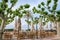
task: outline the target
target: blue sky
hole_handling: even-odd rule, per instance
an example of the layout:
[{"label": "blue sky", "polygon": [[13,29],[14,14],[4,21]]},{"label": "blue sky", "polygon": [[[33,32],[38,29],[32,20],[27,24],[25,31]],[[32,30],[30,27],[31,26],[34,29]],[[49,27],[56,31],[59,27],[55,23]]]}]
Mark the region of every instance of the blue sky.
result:
[{"label": "blue sky", "polygon": [[[32,7],[36,6],[36,8],[38,4],[43,1],[44,2],[46,3],[46,0],[18,0],[18,1],[14,7],[12,9],[14,10],[20,6],[20,5],[29,4],[30,4],[30,8],[29,8],[31,11]],[[27,25],[25,24],[27,24],[22,17],[21,21],[22,19],[22,29],[27,29]],[[14,28],[14,22],[11,23],[6,26],[6,28]],[[60,1],[60,0],[58,2],[57,10],[59,10],[60,8],[60,3],[59,5]],[[8,2],[9,8],[11,6],[10,2],[9,4]],[[53,4],[53,2],[52,2],[50,6],[54,5]],[[38,15],[34,14],[36,15],[33,16],[40,16]],[[0,1],[1,1],[2,0],[0,0]]]}]

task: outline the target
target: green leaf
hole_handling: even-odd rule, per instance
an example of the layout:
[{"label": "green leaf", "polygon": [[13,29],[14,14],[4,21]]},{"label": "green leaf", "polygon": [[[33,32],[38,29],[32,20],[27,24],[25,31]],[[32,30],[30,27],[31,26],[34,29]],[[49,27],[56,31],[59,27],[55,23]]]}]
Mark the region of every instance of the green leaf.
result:
[{"label": "green leaf", "polygon": [[25,14],[26,12],[26,10],[24,10],[21,12]]},{"label": "green leaf", "polygon": [[52,10],[48,10],[52,13],[54,11]]},{"label": "green leaf", "polygon": [[46,11],[42,13],[45,15],[48,15],[48,12]]},{"label": "green leaf", "polygon": [[34,6],[32,9],[34,13],[37,12],[36,8]]},{"label": "green leaf", "polygon": [[58,1],[59,0],[54,0],[54,3],[57,3]]},{"label": "green leaf", "polygon": [[26,20],[25,20],[29,25],[31,22],[32,21]]},{"label": "green leaf", "polygon": [[60,10],[59,11],[58,9],[57,14],[60,15]]},{"label": "green leaf", "polygon": [[52,8],[52,10],[56,10],[57,4],[55,3]]},{"label": "green leaf", "polygon": [[24,6],[25,8],[29,8],[31,6],[29,4],[25,4]]},{"label": "green leaf", "polygon": [[38,8],[41,8],[41,6],[42,5],[38,4]]},{"label": "green leaf", "polygon": [[42,2],[40,3],[44,6],[45,5],[44,2]]},{"label": "green leaf", "polygon": [[19,0],[10,0],[10,3],[14,4],[13,5]]},{"label": "green leaf", "polygon": [[2,7],[1,9],[0,7],[0,14],[3,10]]},{"label": "green leaf", "polygon": [[50,15],[48,16],[53,18],[55,16],[52,14],[48,14]]},{"label": "green leaf", "polygon": [[19,0],[10,0],[11,3],[15,3]]},{"label": "green leaf", "polygon": [[50,9],[50,6],[48,6],[48,9]]},{"label": "green leaf", "polygon": [[19,14],[17,15],[21,18],[23,15],[24,14]]},{"label": "green leaf", "polygon": [[46,9],[42,8],[40,9],[43,11]]},{"label": "green leaf", "polygon": [[3,0],[4,2],[8,2],[8,0]]},{"label": "green leaf", "polygon": [[35,17],[34,20],[34,21],[37,25],[38,22],[38,19],[40,18]]},{"label": "green leaf", "polygon": [[51,2],[51,0],[47,0],[47,7]]},{"label": "green leaf", "polygon": [[43,22],[43,26],[46,25],[46,22]]},{"label": "green leaf", "polygon": [[7,8],[8,6],[9,5],[5,4],[4,7]]},{"label": "green leaf", "polygon": [[2,21],[0,18],[0,26]]},{"label": "green leaf", "polygon": [[40,10],[36,10],[38,14],[39,12],[40,14]]},{"label": "green leaf", "polygon": [[22,10],[23,9],[23,5],[19,5],[21,6],[17,9],[19,10]]}]

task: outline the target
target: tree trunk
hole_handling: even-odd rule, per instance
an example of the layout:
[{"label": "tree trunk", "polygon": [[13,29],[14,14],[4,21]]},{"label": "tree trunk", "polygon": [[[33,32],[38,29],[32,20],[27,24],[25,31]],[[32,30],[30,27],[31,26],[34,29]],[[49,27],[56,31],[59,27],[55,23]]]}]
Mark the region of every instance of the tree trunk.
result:
[{"label": "tree trunk", "polygon": [[17,30],[17,19],[15,19],[14,26],[14,30]]},{"label": "tree trunk", "polygon": [[42,22],[43,21],[39,20],[39,31],[42,30]]},{"label": "tree trunk", "polygon": [[36,37],[38,40],[38,27],[36,23]]},{"label": "tree trunk", "polygon": [[20,31],[21,31],[21,18],[18,17],[17,26]]},{"label": "tree trunk", "polygon": [[60,22],[57,22],[57,35],[60,36]]},{"label": "tree trunk", "polygon": [[29,27],[29,23],[28,26],[28,31],[30,31]]},{"label": "tree trunk", "polygon": [[55,21],[53,22],[52,23],[52,28],[53,30],[57,30],[57,22]]},{"label": "tree trunk", "polygon": [[48,23],[46,23],[46,27],[48,31]]},{"label": "tree trunk", "polygon": [[57,22],[56,21],[54,22],[55,24],[54,28],[57,30]]},{"label": "tree trunk", "polygon": [[18,35],[17,40],[19,39],[19,31],[21,31],[21,17],[20,19],[18,16],[17,25],[18,31],[17,29]]},{"label": "tree trunk", "polygon": [[50,22],[50,30],[52,30],[52,22]]},{"label": "tree trunk", "polygon": [[4,30],[5,24],[5,20],[2,20],[1,26],[0,35],[0,40],[2,40],[2,38]]},{"label": "tree trunk", "polygon": [[31,31],[34,31],[34,25],[32,21],[31,22]]},{"label": "tree trunk", "polygon": [[[29,22],[28,24],[28,31],[30,31],[29,26]],[[29,21],[29,17],[26,19]]]},{"label": "tree trunk", "polygon": [[42,25],[42,19],[39,19],[39,25],[38,23],[39,27],[38,31],[39,39],[41,36],[40,37],[41,32],[42,28],[43,30]]}]

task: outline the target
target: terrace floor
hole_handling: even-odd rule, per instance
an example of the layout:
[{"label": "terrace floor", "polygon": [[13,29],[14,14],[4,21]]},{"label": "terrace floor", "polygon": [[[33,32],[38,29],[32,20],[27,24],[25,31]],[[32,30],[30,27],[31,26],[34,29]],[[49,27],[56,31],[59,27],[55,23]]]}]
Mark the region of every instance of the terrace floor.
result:
[{"label": "terrace floor", "polygon": [[[60,36],[55,36],[53,37],[44,38],[36,39],[18,39],[21,40],[60,40]],[[16,39],[11,39],[14,40],[18,40]]]}]

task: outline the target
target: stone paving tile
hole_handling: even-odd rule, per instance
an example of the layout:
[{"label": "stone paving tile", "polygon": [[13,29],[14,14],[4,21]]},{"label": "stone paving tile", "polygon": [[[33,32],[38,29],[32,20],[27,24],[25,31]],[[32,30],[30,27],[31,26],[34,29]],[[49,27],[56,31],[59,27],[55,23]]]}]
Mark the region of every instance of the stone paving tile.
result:
[{"label": "stone paving tile", "polygon": [[[23,40],[60,40],[60,36],[55,36],[53,37],[44,38],[36,39],[20,39]],[[14,40],[16,40],[15,37]]]}]

